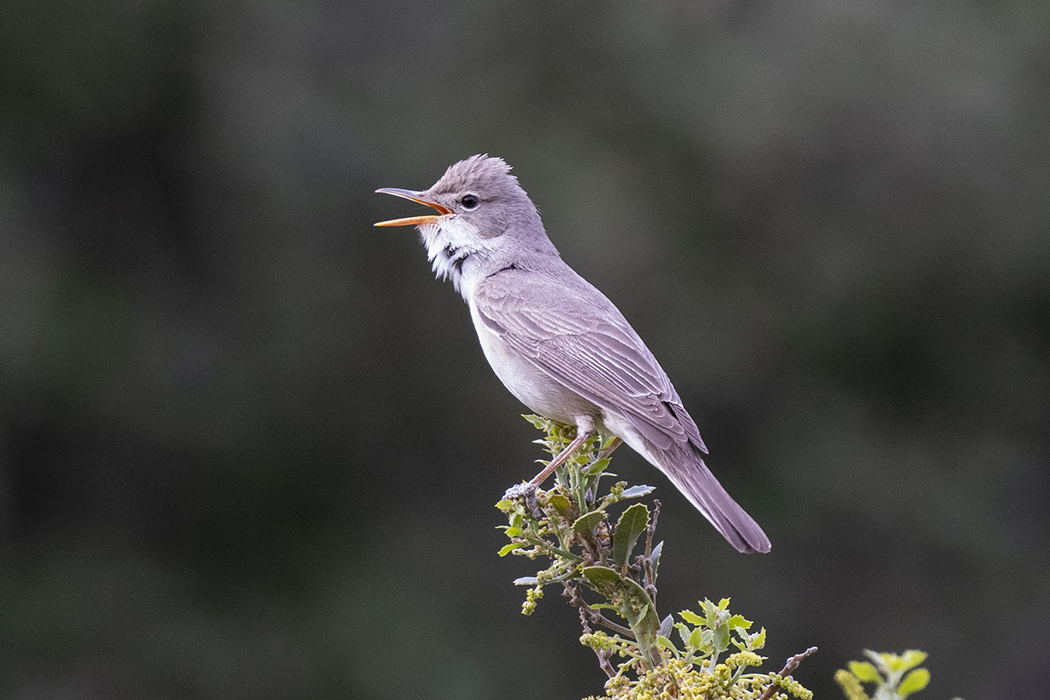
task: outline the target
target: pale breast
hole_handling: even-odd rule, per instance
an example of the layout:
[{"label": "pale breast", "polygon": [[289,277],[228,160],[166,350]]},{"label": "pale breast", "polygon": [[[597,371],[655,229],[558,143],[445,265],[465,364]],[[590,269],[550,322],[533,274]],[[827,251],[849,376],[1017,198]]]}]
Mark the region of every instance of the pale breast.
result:
[{"label": "pale breast", "polygon": [[564,386],[515,350],[509,348],[505,342],[481,321],[472,303],[471,315],[485,356],[496,375],[514,396],[533,411],[548,418],[575,425],[578,417],[585,415],[596,419],[600,417],[601,411],[596,405]]}]

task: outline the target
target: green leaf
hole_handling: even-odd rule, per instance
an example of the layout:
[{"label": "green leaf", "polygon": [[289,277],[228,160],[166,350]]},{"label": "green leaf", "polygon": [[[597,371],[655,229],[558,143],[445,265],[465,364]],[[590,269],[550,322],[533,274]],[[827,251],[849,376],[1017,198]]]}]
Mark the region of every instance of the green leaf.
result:
[{"label": "green leaf", "polygon": [[612,553],[614,562],[621,567],[625,565],[640,535],[645,532],[649,522],[649,510],[644,504],[634,504],[625,510],[618,521],[613,539]]},{"label": "green leaf", "polygon": [[704,624],[710,627],[716,625],[715,610],[715,606],[710,600],[706,599],[703,601],[699,602],[701,612],[703,613],[704,619],[703,624]]},{"label": "green leaf", "polygon": [[596,526],[606,518],[606,513],[600,510],[596,510],[588,513],[577,519],[573,524],[573,529],[576,533],[583,534],[591,534]]},{"label": "green leaf", "polygon": [[728,627],[735,629],[748,629],[752,626],[752,622],[747,620],[739,615],[733,615],[728,621]]},{"label": "green leaf", "polygon": [[723,652],[728,649],[730,642],[730,627],[725,624],[721,624],[714,628],[712,642],[716,651],[719,653]]},{"label": "green leaf", "polygon": [[718,618],[717,614],[718,610],[710,600],[705,599],[702,604],[705,616],[705,624],[710,628],[714,628],[718,623]]},{"label": "green leaf", "polygon": [[552,551],[556,554],[572,562],[579,563],[583,561],[582,558],[570,552],[556,547],[552,547]]},{"label": "green leaf", "polygon": [[595,476],[602,473],[611,461],[607,458],[600,459],[588,465],[582,472],[587,476]]},{"label": "green leaf", "polygon": [[598,593],[612,600],[620,598],[622,594],[619,587],[622,582],[622,578],[618,572],[611,568],[598,566],[584,567],[581,571],[587,580]]},{"label": "green leaf", "polygon": [[848,664],[851,671],[860,681],[882,683],[883,679],[875,667],[872,663],[852,661]]},{"label": "green leaf", "polygon": [[556,511],[564,517],[568,516],[571,509],[571,503],[568,498],[561,494],[554,494],[548,498],[548,503],[554,507]]},{"label": "green leaf", "polygon": [[626,499],[642,497],[655,490],[655,487],[644,485],[637,485],[627,488],[622,493],[620,497]]},{"label": "green leaf", "polygon": [[671,640],[666,636],[662,635],[658,635],[656,639],[656,644],[669,650],[676,658],[680,655],[679,651]]},{"label": "green leaf", "polygon": [[682,610],[679,614],[684,620],[694,625],[701,625],[706,624],[706,620],[690,610]]},{"label": "green leaf", "polygon": [[507,545],[506,545],[499,550],[498,556],[503,557],[511,552],[524,546],[524,544],[520,543],[512,543]]},{"label": "green leaf", "polygon": [[582,573],[593,589],[616,606],[619,614],[625,618],[634,633],[642,655],[647,659],[652,659],[652,648],[660,629],[660,622],[650,597],[638,583],[629,578],[622,578],[618,572],[608,567],[593,566],[583,568]]},{"label": "green leaf", "polygon": [[904,679],[897,688],[897,693],[902,700],[912,693],[919,691],[925,688],[929,682],[930,678],[930,674],[928,670],[924,668],[919,668],[913,670],[906,675]]},{"label": "green leaf", "polygon": [[922,663],[928,657],[927,653],[917,650],[906,650],[902,656],[900,666],[900,670],[907,670],[915,667]]},{"label": "green leaf", "polygon": [[703,629],[698,627],[692,631],[687,640],[688,647],[693,650],[700,650],[704,643]]},{"label": "green leaf", "polygon": [[537,429],[546,431],[548,422],[547,419],[535,414],[524,414],[521,416]]}]

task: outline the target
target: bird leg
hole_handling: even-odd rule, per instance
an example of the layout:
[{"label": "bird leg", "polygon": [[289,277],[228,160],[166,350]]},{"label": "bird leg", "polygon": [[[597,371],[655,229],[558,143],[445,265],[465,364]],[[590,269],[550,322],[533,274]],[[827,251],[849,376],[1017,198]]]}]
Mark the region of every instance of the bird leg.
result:
[{"label": "bird leg", "polygon": [[560,466],[595,432],[594,423],[593,419],[580,417],[577,421],[577,437],[564,449],[538,474],[529,482],[529,486],[536,487],[540,485],[556,468]]},{"label": "bird leg", "polygon": [[580,431],[575,439],[564,449],[539,473],[529,482],[530,486],[539,486],[543,481],[569,458],[592,434],[591,432],[584,432]]}]

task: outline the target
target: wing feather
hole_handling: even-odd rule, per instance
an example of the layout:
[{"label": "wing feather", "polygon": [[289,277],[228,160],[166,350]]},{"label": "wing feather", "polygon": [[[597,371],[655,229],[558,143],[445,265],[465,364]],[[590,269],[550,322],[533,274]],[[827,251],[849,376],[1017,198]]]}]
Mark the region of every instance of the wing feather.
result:
[{"label": "wing feather", "polygon": [[[624,415],[651,443],[665,450],[675,443],[692,443],[696,448],[706,452],[697,427],[685,410],[678,395],[666,374],[641,339],[615,306],[595,288],[578,276],[566,280],[531,271],[506,270],[485,279],[475,290],[474,302],[481,320],[510,347],[527,358],[557,381],[600,407]],[[526,303],[522,293],[527,283],[530,302]]]}]

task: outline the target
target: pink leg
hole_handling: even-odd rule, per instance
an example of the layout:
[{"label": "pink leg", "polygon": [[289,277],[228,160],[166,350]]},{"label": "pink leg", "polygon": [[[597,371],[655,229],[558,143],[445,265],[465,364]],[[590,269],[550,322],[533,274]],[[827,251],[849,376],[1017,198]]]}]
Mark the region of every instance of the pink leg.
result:
[{"label": "pink leg", "polygon": [[563,450],[538,474],[529,482],[529,486],[539,486],[552,473],[572,455],[593,433],[589,432],[578,431],[578,436]]}]

